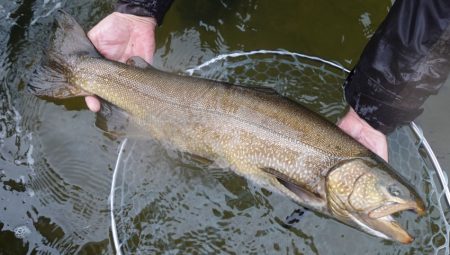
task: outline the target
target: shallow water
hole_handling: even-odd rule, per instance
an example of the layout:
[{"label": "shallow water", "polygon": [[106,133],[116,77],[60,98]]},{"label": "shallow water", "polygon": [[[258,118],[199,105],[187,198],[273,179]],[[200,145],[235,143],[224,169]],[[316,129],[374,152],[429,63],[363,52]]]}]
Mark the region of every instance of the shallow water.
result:
[{"label": "shallow water", "polygon": [[[82,100],[77,99],[60,102],[47,102],[29,95],[24,89],[33,66],[39,62],[49,38],[54,10],[61,8],[74,15],[86,30],[111,11],[113,1],[0,0],[0,183],[0,254],[74,254],[109,254],[113,252],[111,241],[108,195],[119,142],[111,140],[106,133],[95,125],[96,115],[86,110]],[[386,254],[422,254],[431,252],[430,239],[435,246],[443,241],[431,237],[439,228],[439,216],[432,210],[430,218],[416,220],[412,214],[405,214],[401,221],[408,224],[408,229],[421,236],[412,246],[404,246],[374,238],[308,211],[296,224],[287,227],[285,219],[299,206],[227,172],[206,170],[185,162],[152,143],[146,158],[151,168],[142,168],[142,189],[137,189],[137,201],[145,201],[136,212],[123,215],[141,216],[133,219],[135,223],[129,233],[128,247],[145,247],[141,250],[162,253],[208,253],[220,251],[230,253],[349,254],[375,253]],[[165,70],[179,72],[198,65],[222,53],[260,49],[281,49],[318,56],[335,61],[350,69],[355,64],[364,45],[386,13],[391,1],[346,1],[342,3],[324,1],[288,1],[282,6],[273,1],[231,1],[219,0],[185,1],[177,0],[167,15],[163,26],[158,29],[155,65]],[[446,110],[450,88],[446,85],[440,94],[427,102],[425,114],[418,119],[445,169],[450,168],[448,114]],[[342,104],[339,92],[323,93],[324,88],[313,85],[290,91],[290,96],[306,103],[331,119],[338,115]],[[406,175],[424,191],[429,187],[419,178],[427,178],[425,173]],[[397,159],[399,165],[408,160],[407,145],[393,145],[396,151],[403,151],[404,158]]]}]

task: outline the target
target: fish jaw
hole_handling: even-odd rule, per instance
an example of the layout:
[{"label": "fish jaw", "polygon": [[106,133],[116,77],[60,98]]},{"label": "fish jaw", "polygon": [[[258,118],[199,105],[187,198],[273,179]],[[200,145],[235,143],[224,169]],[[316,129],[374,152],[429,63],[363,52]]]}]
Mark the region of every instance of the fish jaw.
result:
[{"label": "fish jaw", "polygon": [[423,216],[426,212],[426,209],[422,201],[418,200],[419,201],[403,201],[399,203],[397,202],[392,202],[374,209],[368,213],[368,216],[373,219],[381,218],[385,216],[391,215],[395,213],[407,210],[414,210],[419,216]]},{"label": "fish jaw", "polygon": [[[406,206],[393,203],[390,205],[384,205],[369,211],[353,211],[344,203],[336,198],[330,198],[329,203],[330,215],[331,215],[340,221],[348,225],[374,236],[388,240],[393,240],[405,244],[411,243],[414,239],[406,230],[402,228],[400,224],[392,217],[392,213],[398,213],[403,211],[412,209],[419,213],[419,215],[424,213],[425,209],[422,205],[418,203],[414,205],[410,204]],[[333,204],[330,204],[331,200]]]},{"label": "fish jaw", "polygon": [[397,241],[404,244],[409,244],[413,242],[414,238],[395,221],[391,215],[389,215],[374,219],[369,217],[364,216],[360,218],[356,217],[353,215],[349,215],[349,217],[353,222],[357,224],[359,228],[370,234],[384,239],[393,240]]},{"label": "fish jaw", "polygon": [[409,210],[413,210],[420,216],[425,215],[426,209],[421,199],[415,201],[391,202],[374,209],[367,213],[361,214],[357,216],[350,214],[349,218],[363,230],[373,235],[386,239],[391,239],[404,244],[410,244],[414,239],[406,230],[402,228],[400,224],[391,216],[393,214]]}]

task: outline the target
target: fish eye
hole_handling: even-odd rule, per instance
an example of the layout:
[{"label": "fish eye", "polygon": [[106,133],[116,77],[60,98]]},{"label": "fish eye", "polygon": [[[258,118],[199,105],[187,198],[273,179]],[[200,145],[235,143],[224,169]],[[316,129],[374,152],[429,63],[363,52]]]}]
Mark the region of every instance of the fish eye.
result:
[{"label": "fish eye", "polygon": [[393,196],[394,196],[398,197],[402,195],[402,191],[401,190],[396,184],[391,184],[393,185],[388,186],[388,192]]}]

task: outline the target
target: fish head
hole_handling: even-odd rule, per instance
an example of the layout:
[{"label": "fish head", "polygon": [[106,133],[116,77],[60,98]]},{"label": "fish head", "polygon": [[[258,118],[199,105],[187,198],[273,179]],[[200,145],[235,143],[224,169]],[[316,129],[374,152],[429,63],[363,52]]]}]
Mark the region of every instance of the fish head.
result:
[{"label": "fish head", "polygon": [[331,169],[327,177],[327,184],[326,182],[328,207],[331,214],[343,222],[347,224],[360,229],[370,234],[386,239],[392,239],[404,243],[411,243],[414,239],[393,219],[392,214],[407,210],[413,210],[420,215],[425,214],[425,207],[424,203],[414,189],[399,176],[395,174],[393,169],[383,160],[379,158],[365,158],[358,158],[350,159],[339,163]]}]

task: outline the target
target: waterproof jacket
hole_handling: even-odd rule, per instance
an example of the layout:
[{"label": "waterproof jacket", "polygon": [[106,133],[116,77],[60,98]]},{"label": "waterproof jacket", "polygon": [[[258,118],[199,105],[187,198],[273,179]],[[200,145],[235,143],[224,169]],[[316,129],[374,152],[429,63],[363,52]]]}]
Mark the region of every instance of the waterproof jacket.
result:
[{"label": "waterproof jacket", "polygon": [[118,0],[115,9],[118,12],[140,16],[152,17],[156,19],[158,25],[161,25],[163,18],[173,1],[174,0]]},{"label": "waterproof jacket", "polygon": [[[373,127],[386,134],[392,131],[398,126],[407,124],[413,120],[424,110],[420,108],[429,95],[436,94],[448,77],[450,70],[450,0],[396,0],[387,16],[369,41],[356,65],[344,84],[345,96],[346,100],[355,111]],[[173,0],[119,0],[116,7],[116,11],[137,15],[155,17],[158,23],[161,24],[163,17]]]},{"label": "waterproof jacket", "polygon": [[448,78],[450,70],[450,0],[397,0],[392,7],[387,16],[367,44],[358,62],[344,84],[346,100],[355,111],[373,127],[385,133],[389,133],[399,126],[409,123],[422,113],[421,106],[430,95],[435,94]]}]

